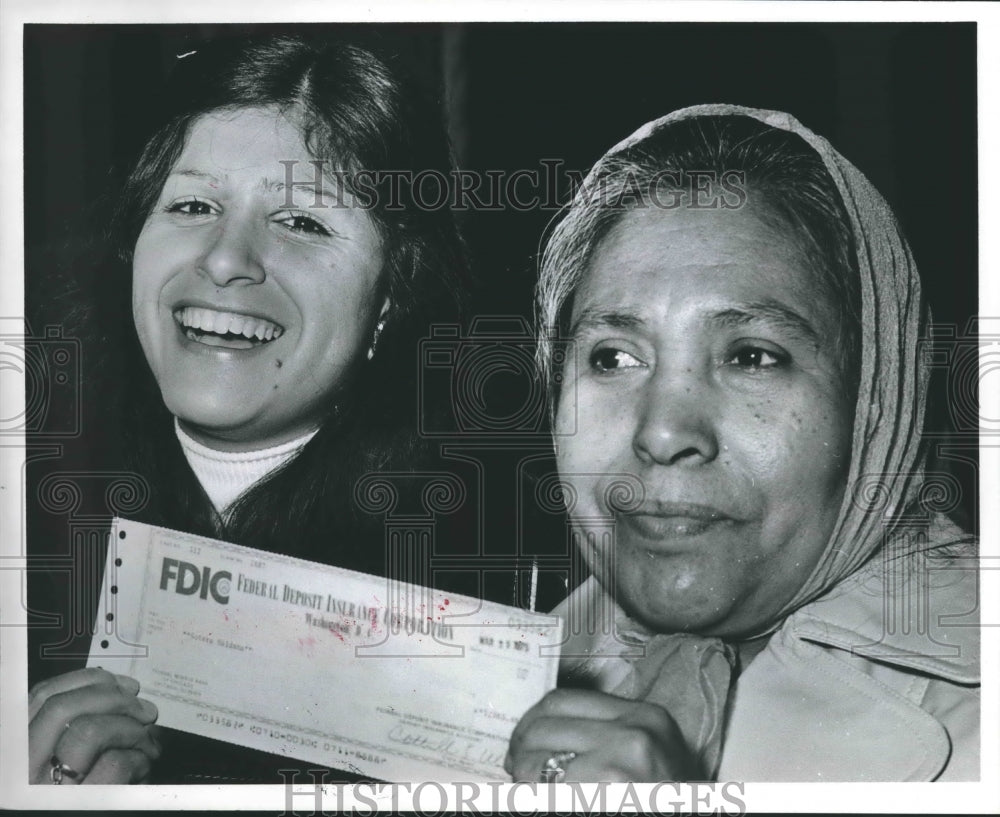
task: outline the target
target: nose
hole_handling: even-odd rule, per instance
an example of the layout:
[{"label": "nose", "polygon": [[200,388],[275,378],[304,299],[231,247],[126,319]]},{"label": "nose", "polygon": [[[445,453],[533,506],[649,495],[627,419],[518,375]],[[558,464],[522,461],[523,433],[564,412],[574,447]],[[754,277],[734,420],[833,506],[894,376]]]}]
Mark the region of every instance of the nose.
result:
[{"label": "nose", "polygon": [[203,253],[198,262],[198,269],[219,287],[242,283],[262,283],[266,277],[264,267],[258,248],[259,232],[263,227],[252,223],[252,219],[228,214],[214,225]]},{"label": "nose", "polygon": [[718,456],[719,446],[709,390],[700,387],[693,373],[673,373],[659,371],[645,384],[632,443],[635,454],[643,464],[678,465],[696,465],[710,462]]}]

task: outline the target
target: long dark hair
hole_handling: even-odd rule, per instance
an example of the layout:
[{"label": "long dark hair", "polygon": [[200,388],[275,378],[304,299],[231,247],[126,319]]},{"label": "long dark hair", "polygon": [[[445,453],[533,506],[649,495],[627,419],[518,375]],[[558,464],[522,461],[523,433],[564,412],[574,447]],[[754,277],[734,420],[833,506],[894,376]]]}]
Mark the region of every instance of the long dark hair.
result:
[{"label": "long dark hair", "polygon": [[[222,518],[215,511],[186,462],[130,321],[120,348],[120,370],[128,373],[132,385],[122,410],[122,454],[130,468],[148,480],[151,490],[143,520],[252,546],[371,571],[381,570],[381,524],[355,508],[351,500],[356,479],[371,471],[427,468],[428,455],[419,438],[420,412],[435,411],[426,399],[418,407],[419,379],[418,341],[429,334],[431,324],[460,322],[468,284],[464,251],[449,209],[421,207],[408,186],[399,184],[392,196],[376,186],[369,211],[383,242],[391,307],[373,359],[357,371],[347,390],[331,405],[320,430],[295,458],[246,492]],[[450,173],[452,162],[441,114],[424,89],[396,64],[396,58],[371,43],[362,44],[352,35],[312,40],[297,34],[217,42],[179,60],[163,97],[163,123],[147,143],[119,195],[109,235],[115,261],[116,297],[100,299],[101,327],[120,325],[128,310],[132,254],[136,240],[183,145],[192,123],[207,112],[253,107],[295,108],[307,147],[316,159],[350,172],[359,170]]]}]

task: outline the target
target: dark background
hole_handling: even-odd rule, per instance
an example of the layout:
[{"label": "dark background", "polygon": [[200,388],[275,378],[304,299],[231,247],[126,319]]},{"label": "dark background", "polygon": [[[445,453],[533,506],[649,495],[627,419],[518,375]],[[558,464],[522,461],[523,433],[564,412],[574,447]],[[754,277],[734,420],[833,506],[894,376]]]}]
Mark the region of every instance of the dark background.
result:
[{"label": "dark background", "polygon": [[[564,169],[583,171],[608,148],[646,121],[692,103],[725,102],[787,111],[825,137],[868,176],[893,207],[912,246],[938,323],[956,326],[959,339],[977,308],[976,24],[561,24],[413,24],[376,27],[381,36],[443,99],[459,167],[482,172],[540,168],[542,159],[562,160]],[[25,193],[28,317],[36,316],[44,302],[51,255],[65,256],[107,202],[100,198],[148,133],[157,105],[157,90],[177,57],[207,39],[274,26],[32,26],[25,26]],[[478,281],[473,313],[530,316],[538,241],[553,211],[508,209],[459,214]],[[975,495],[978,440],[955,410],[955,388],[942,370],[933,388],[931,427],[943,430],[940,466],[956,474],[962,485],[960,513],[967,525],[979,527]],[[526,386],[515,377],[498,375],[488,388],[515,393]],[[962,385],[967,400],[975,400],[975,383]]]}]

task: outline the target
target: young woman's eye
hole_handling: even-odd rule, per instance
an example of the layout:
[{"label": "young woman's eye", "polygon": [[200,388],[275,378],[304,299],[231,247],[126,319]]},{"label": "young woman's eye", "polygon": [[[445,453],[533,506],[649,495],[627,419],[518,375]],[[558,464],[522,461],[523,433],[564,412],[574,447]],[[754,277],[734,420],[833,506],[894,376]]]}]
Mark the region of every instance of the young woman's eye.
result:
[{"label": "young woman's eye", "polygon": [[305,234],[324,236],[328,236],[332,235],[331,230],[318,220],[304,213],[290,213],[278,221],[293,232]]},{"label": "young woman's eye", "polygon": [[174,202],[167,206],[166,211],[170,213],[195,216],[211,215],[214,211],[213,206],[208,202],[195,198],[191,198]]},{"label": "young woman's eye", "polygon": [[591,353],[589,362],[592,369],[598,372],[608,372],[637,367],[643,364],[637,358],[625,351],[611,347],[607,347],[596,350]]},{"label": "young woman's eye", "polygon": [[788,357],[776,351],[754,346],[746,346],[738,349],[731,357],[730,364],[751,371],[758,371],[776,368],[785,365],[788,361]]}]

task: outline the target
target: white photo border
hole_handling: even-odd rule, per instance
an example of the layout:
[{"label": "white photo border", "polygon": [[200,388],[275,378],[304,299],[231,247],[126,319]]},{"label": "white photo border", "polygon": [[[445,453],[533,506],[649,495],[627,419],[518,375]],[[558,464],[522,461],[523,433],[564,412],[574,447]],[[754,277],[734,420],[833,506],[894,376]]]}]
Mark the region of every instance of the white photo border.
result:
[{"label": "white photo border", "polygon": [[[113,23],[550,21],[771,22],[976,22],[978,43],[979,211],[979,315],[1000,317],[1000,199],[992,191],[1000,179],[1000,7],[973,3],[654,2],[639,0],[630,3],[535,0],[528,2],[334,2],[330,0],[286,0],[280,3],[245,0],[208,3],[184,0],[157,3],[122,0],[6,0],[0,10],[0,153],[3,183],[0,240],[4,264],[0,282],[0,300],[3,315],[24,314],[23,102],[22,45],[25,23]],[[980,447],[981,553],[984,565],[981,594],[983,628],[982,782],[974,784],[747,784],[740,794],[750,812],[996,813],[1000,802],[1000,562],[1000,446]],[[0,658],[3,668],[0,695],[0,806],[25,809],[264,809],[282,812],[289,806],[284,786],[30,787],[26,784],[26,629],[22,626],[0,627]],[[24,621],[23,502],[17,488],[22,484],[23,444],[6,437],[0,446],[0,608],[0,621]],[[555,801],[533,798],[530,789],[506,786],[499,790],[500,803],[506,806],[511,788],[517,809],[570,808],[569,791],[560,791]],[[12,372],[3,372],[0,417],[13,417],[23,411],[23,386]],[[981,417],[1000,418],[1000,387],[980,389]],[[331,787],[322,808],[333,812],[346,804]],[[312,799],[298,795],[293,807],[309,813]],[[405,809],[409,800],[401,794],[397,806]],[[489,811],[489,796],[476,806]],[[390,808],[388,797],[379,805]]]}]

